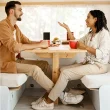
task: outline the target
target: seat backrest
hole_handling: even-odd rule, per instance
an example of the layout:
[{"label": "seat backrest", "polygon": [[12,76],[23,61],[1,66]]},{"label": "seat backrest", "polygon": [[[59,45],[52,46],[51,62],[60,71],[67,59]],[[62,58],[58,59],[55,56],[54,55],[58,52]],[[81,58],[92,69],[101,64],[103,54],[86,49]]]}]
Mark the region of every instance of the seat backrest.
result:
[{"label": "seat backrest", "polygon": [[109,61],[108,70],[110,73],[110,49],[109,52]]},{"label": "seat backrest", "polygon": [[108,68],[108,72],[110,72],[110,64],[109,62]]}]

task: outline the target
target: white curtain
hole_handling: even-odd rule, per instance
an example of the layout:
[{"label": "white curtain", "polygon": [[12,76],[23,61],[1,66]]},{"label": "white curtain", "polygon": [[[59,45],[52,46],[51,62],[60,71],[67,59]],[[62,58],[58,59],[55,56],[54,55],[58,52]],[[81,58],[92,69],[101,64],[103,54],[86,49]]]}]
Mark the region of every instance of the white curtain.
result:
[{"label": "white curtain", "polygon": [[[87,27],[86,26],[85,20],[89,11],[95,8],[91,5],[33,5],[29,5],[27,6],[22,6],[23,10],[23,14],[24,13],[22,17],[22,21],[16,23],[19,25],[19,26],[21,30],[29,39],[34,40],[39,40],[43,39],[43,32],[50,32],[50,37],[52,41],[55,38],[53,37],[58,37],[62,40],[66,40],[66,38],[67,34],[65,29],[60,26],[59,27],[58,21],[62,23],[64,22],[65,23],[69,26],[72,32],[74,32],[76,39],[78,39],[85,35],[88,31]],[[6,17],[5,10],[4,11],[5,7],[3,6],[2,6],[0,8],[0,16],[1,14],[0,19],[1,20]]]},{"label": "white curtain", "polygon": [[69,26],[72,32],[74,32],[75,37],[78,39],[80,38],[87,33],[88,29],[87,31],[85,20],[89,11],[94,7],[90,5],[78,5],[80,6],[74,5],[35,5],[37,6],[33,5],[35,6],[23,6],[23,13],[24,13],[22,17],[22,21],[20,22],[18,22],[18,24],[22,31],[26,36],[32,40],[39,40],[43,39],[43,32],[50,32],[50,38],[52,41],[54,37],[58,37],[62,40],[66,40],[66,30],[60,26],[59,27],[58,21],[62,23],[64,22],[65,23]]}]

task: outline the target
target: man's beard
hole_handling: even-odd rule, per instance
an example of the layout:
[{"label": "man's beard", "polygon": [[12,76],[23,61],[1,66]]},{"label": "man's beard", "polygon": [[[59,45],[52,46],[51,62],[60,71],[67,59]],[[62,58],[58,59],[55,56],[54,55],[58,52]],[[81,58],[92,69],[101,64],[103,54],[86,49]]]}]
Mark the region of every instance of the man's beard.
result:
[{"label": "man's beard", "polygon": [[20,16],[18,19],[17,17],[17,21],[21,21],[21,20]]},{"label": "man's beard", "polygon": [[15,12],[14,15],[15,16],[17,21],[21,21],[21,17],[18,18]]}]

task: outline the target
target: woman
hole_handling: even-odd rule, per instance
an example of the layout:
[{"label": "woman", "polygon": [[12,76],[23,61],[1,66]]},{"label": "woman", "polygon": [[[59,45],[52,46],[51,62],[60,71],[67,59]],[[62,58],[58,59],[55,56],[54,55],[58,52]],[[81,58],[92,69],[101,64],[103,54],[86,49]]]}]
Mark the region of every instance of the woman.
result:
[{"label": "woman", "polygon": [[[109,53],[110,47],[109,49],[110,37],[109,32],[107,26],[107,21],[105,16],[103,12],[99,10],[91,10],[88,14],[86,21],[86,24],[90,29],[89,33],[82,38],[78,41],[78,48],[87,50],[86,60],[82,63],[84,64],[77,64],[62,68],[61,69],[61,73],[57,82],[54,86],[49,93],[48,97],[45,97],[45,99],[41,100],[39,104],[38,102],[37,104],[32,106],[32,108],[37,109],[52,109],[54,108],[54,104],[53,102],[61,95],[62,91],[66,88],[68,81],[72,80],[76,80],[80,79],[85,75],[87,75],[92,74],[90,75],[100,74],[104,73],[108,71],[107,69],[109,58]],[[70,30],[68,26],[67,25],[63,23],[64,24],[58,23],[67,30],[69,38],[71,39],[75,39],[72,35]],[[62,95],[62,101],[68,101],[68,99],[65,95]],[[72,99],[71,100],[72,102]]]}]

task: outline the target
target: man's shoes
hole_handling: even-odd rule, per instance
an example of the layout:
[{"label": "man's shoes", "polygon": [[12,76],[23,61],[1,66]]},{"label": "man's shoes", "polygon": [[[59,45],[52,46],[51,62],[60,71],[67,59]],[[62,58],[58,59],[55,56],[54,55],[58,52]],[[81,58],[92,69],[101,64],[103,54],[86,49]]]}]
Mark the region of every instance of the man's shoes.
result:
[{"label": "man's shoes", "polygon": [[34,105],[32,105],[32,107],[33,109],[38,110],[49,110],[54,108],[54,103],[48,104],[46,103],[44,99],[39,103]]},{"label": "man's shoes", "polygon": [[76,104],[80,103],[83,99],[84,98],[83,95],[74,95],[70,93],[65,92],[65,93],[62,92],[60,96],[60,99],[62,103],[66,105],[69,104]]},{"label": "man's shoes", "polygon": [[41,97],[35,101],[31,103],[31,105],[35,105],[39,103],[43,100],[43,97]]}]

